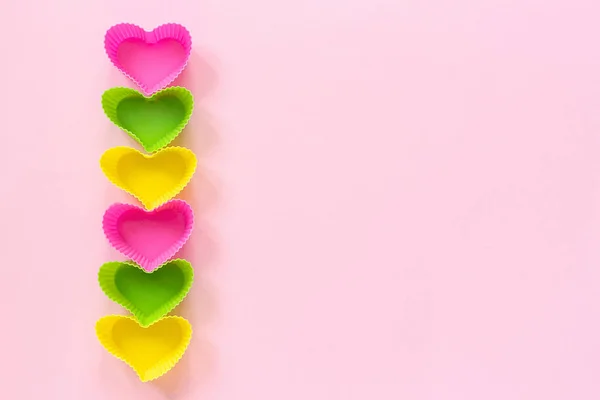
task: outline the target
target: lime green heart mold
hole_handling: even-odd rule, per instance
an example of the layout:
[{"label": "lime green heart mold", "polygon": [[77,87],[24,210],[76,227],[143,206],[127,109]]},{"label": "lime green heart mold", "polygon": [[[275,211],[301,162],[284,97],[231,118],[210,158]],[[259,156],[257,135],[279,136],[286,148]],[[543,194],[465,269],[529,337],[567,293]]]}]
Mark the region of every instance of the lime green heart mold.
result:
[{"label": "lime green heart mold", "polygon": [[142,327],[148,327],[170,312],[185,298],[191,287],[193,280],[193,269],[190,263],[181,259],[175,259],[167,262],[151,273],[146,272],[133,262],[109,262],[101,265],[98,275],[99,285],[108,298],[121,305],[132,313]]},{"label": "lime green heart mold", "polygon": [[194,101],[192,93],[185,88],[175,86],[159,91],[150,97],[146,97],[141,93],[131,88],[117,87],[105,91],[102,97],[102,106],[106,115],[114,124],[127,133],[143,147],[145,151],[152,153],[166,146],[176,138],[188,123],[193,111]]}]

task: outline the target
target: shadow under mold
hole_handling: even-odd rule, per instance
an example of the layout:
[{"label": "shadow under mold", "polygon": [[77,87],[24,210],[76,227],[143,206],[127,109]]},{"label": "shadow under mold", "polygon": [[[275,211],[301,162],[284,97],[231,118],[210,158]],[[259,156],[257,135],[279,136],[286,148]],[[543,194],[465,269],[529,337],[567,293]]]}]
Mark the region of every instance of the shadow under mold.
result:
[{"label": "shadow under mold", "polygon": [[187,243],[174,257],[188,260],[194,269],[194,282],[185,300],[169,314],[182,316],[191,322],[193,331],[191,342],[185,354],[173,369],[151,383],[168,399],[177,399],[184,395],[191,386],[201,386],[215,374],[217,362],[217,351],[208,338],[208,326],[218,315],[218,295],[216,289],[208,280],[207,273],[217,257],[218,246],[215,233],[204,216],[207,211],[217,206],[219,199],[219,189],[214,179],[205,168],[205,158],[218,144],[218,134],[208,114],[201,103],[215,89],[218,79],[210,55],[201,51],[202,55],[193,52],[187,67],[171,86],[182,86],[188,88],[194,96],[194,111],[188,124],[181,134],[172,142],[171,146],[185,147],[193,151],[198,159],[197,170],[188,185],[177,197],[189,203],[194,212],[194,229]]}]

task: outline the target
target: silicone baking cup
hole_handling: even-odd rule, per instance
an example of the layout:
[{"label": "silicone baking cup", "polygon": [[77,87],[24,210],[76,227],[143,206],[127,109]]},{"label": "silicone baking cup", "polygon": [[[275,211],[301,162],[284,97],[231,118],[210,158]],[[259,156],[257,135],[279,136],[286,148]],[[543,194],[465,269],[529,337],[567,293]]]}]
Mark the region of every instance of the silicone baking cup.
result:
[{"label": "silicone baking cup", "polygon": [[176,316],[168,316],[145,328],[139,325],[133,317],[114,315],[101,317],[96,324],[96,334],[101,344],[108,352],[129,365],[136,373],[142,382],[151,381],[161,376],[174,367],[184,354],[191,340],[192,330],[190,323],[184,318]]},{"label": "silicone baking cup", "polygon": [[188,30],[180,24],[171,23],[162,25],[149,32],[134,24],[123,23],[111,27],[105,34],[105,50],[112,64],[139,86],[144,95],[149,95],[167,86],[177,78],[187,65],[191,52],[192,41]]},{"label": "silicone baking cup", "polygon": [[184,87],[172,87],[159,91],[150,97],[146,97],[141,93],[131,88],[117,87],[105,91],[102,97],[102,107],[108,118],[117,126],[127,133],[135,140],[148,152],[152,153],[164,147],[177,137],[188,123],[193,111],[194,101],[192,93]]},{"label": "silicone baking cup", "polygon": [[190,263],[180,258],[166,263],[151,273],[146,272],[133,262],[109,262],[102,265],[97,276],[101,288],[108,298],[122,306],[132,313],[142,327],[150,326],[175,308],[187,295],[192,285],[194,276],[193,269]]},{"label": "silicone baking cup", "polygon": [[100,160],[101,169],[110,181],[118,187],[137,198],[147,210],[152,210],[176,196],[190,181],[196,169],[197,161],[195,154],[189,149],[181,147],[168,147],[150,155],[146,155],[130,147],[114,147],[104,152]]},{"label": "silicone baking cup", "polygon": [[102,223],[105,236],[113,247],[124,255],[138,264],[144,271],[151,272],[176,254],[186,242],[190,236],[193,228],[194,219],[192,209],[189,204],[182,200],[172,200],[151,211],[147,211],[134,205],[117,203],[110,206],[105,212]]}]

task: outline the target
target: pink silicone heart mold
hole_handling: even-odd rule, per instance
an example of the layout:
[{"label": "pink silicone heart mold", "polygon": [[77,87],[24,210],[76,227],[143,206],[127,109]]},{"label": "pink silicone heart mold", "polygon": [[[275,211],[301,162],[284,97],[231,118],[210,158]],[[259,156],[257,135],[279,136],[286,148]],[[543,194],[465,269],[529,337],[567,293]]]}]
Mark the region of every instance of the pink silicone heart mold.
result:
[{"label": "pink silicone heart mold", "polygon": [[138,85],[143,93],[148,96],[172,83],[186,66],[190,56],[192,43],[190,34],[186,28],[179,24],[171,23],[162,25],[149,32],[133,24],[124,23],[113,26],[105,34],[105,50],[112,63],[122,72]]},{"label": "pink silicone heart mold", "polygon": [[141,268],[148,272],[151,272],[167,261],[180,250],[190,236],[193,226],[193,211],[189,204],[182,200],[172,200],[151,211],[147,211],[139,207],[133,205],[117,203],[109,207],[103,216],[103,228],[105,235],[112,246],[127,257],[139,264]]}]

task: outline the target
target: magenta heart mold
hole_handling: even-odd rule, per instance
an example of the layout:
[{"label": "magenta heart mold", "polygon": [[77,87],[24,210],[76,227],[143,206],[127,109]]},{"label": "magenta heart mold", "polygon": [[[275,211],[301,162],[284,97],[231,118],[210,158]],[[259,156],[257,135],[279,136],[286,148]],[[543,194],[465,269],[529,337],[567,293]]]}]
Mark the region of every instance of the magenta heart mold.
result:
[{"label": "magenta heart mold", "polygon": [[189,31],[181,25],[172,23],[162,25],[149,32],[136,25],[125,23],[112,26],[105,34],[105,50],[112,63],[123,73],[138,85],[144,95],[149,96],[167,86],[177,78],[187,65],[191,52],[192,41]]},{"label": "magenta heart mold", "polygon": [[135,262],[147,272],[151,272],[167,261],[176,254],[187,241],[193,229],[194,218],[192,209],[188,203],[182,200],[172,200],[151,211],[147,211],[139,207],[133,205],[117,203],[109,207],[103,216],[103,228],[105,235],[112,246],[121,253]]}]

